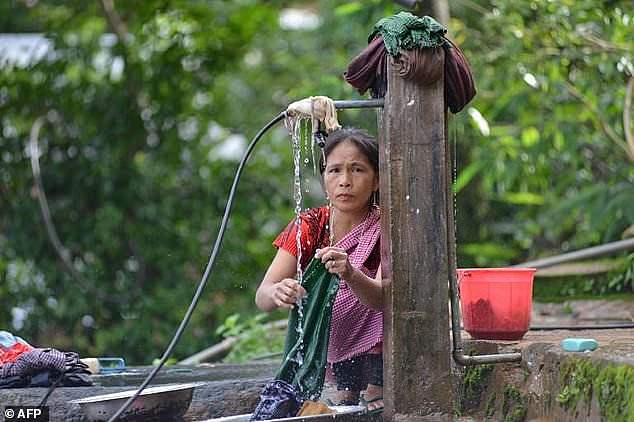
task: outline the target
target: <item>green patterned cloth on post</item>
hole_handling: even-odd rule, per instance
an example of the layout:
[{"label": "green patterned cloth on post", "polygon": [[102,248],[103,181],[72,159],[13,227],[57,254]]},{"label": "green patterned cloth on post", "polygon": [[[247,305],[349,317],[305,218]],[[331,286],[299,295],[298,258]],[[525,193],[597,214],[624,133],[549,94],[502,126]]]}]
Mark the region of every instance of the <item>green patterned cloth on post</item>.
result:
[{"label": "green patterned cloth on post", "polygon": [[385,47],[389,54],[394,57],[399,55],[401,49],[406,50],[412,50],[418,48],[430,48],[442,46],[445,42],[444,36],[447,31],[445,27],[429,16],[418,17],[408,12],[401,12],[396,15],[384,18],[380,20],[376,23],[370,36],[368,42],[371,42],[377,34],[382,35]]}]

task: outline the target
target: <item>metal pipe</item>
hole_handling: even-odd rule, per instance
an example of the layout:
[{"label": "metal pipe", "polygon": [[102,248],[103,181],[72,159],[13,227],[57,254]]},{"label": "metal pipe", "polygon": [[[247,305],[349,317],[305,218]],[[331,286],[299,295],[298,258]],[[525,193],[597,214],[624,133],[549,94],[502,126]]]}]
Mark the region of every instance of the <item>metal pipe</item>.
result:
[{"label": "metal pipe", "polygon": [[[457,282],[457,262],[455,246],[455,218],[452,201],[446,201],[446,213],[448,221],[447,228],[447,244],[454,246],[449,248],[448,258],[449,294],[451,306],[452,354],[453,359],[457,364],[465,366],[484,364],[519,362],[523,359],[521,353],[505,353],[485,355],[478,355],[474,356],[465,354],[462,346],[461,331],[461,319],[459,301],[459,292]],[[451,183],[446,183],[446,192],[447,198],[451,198],[453,193]],[[446,165],[446,180],[452,180],[451,167]],[[450,158],[449,144],[445,141],[446,154]],[[447,124],[445,119],[445,132],[447,132],[446,126]]]},{"label": "metal pipe", "polygon": [[464,366],[488,364],[519,362],[523,359],[521,353],[507,353],[484,355],[465,355],[462,347],[460,315],[460,309],[458,299],[459,296],[458,291],[455,271],[450,271],[450,277],[449,290],[451,301],[451,318],[452,322],[451,326],[452,332],[452,355],[455,362]]},{"label": "metal pipe", "polygon": [[461,350],[454,350],[453,355],[455,361],[461,365],[466,366],[488,364],[508,363],[519,362],[523,359],[521,353],[506,353],[486,355],[478,355],[472,356],[463,354]]},{"label": "metal pipe", "polygon": [[376,98],[378,99],[356,100],[334,100],[335,108],[340,109],[368,108],[382,108],[384,105],[384,98]]},{"label": "metal pipe", "polygon": [[511,266],[512,268],[517,267],[525,267],[541,269],[557,265],[563,263],[608,255],[613,253],[631,249],[634,249],[634,238],[631,238],[584,249],[551,257],[523,263]]}]

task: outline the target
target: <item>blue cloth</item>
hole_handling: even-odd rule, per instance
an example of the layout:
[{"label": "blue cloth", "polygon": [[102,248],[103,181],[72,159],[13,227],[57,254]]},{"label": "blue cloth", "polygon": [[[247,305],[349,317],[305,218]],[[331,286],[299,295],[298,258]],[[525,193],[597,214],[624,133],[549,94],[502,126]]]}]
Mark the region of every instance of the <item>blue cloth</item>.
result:
[{"label": "blue cloth", "polygon": [[9,348],[13,346],[17,343],[20,343],[28,345],[28,343],[21,338],[13,335],[13,334],[7,331],[0,331],[0,346],[1,346],[5,348]]}]

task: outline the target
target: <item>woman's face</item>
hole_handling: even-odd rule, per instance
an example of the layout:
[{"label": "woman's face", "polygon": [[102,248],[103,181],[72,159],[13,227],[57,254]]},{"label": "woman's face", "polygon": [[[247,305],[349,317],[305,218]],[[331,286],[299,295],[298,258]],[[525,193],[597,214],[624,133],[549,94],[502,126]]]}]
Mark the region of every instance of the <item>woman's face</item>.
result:
[{"label": "woman's face", "polygon": [[326,158],[326,166],[323,175],[326,192],[333,206],[342,212],[361,212],[367,210],[373,192],[377,190],[379,185],[378,175],[363,152],[352,142],[345,140],[338,144]]}]

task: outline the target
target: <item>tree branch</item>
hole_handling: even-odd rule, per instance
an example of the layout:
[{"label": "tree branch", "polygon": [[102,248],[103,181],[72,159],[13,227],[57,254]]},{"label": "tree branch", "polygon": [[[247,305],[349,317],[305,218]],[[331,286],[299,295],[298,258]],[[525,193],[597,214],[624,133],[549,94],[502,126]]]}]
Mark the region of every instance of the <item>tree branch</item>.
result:
[{"label": "tree branch", "polygon": [[76,270],[71,261],[71,254],[63,245],[57,233],[55,226],[53,222],[41,177],[41,172],[39,162],[40,151],[39,144],[39,138],[40,130],[47,121],[46,116],[41,116],[36,119],[31,128],[28,147],[31,163],[31,167],[35,185],[35,190],[48,237],[55,251],[62,263],[64,269],[77,283],[78,288],[84,293],[90,293],[100,300],[115,303],[120,302],[115,298],[107,295],[87,282],[80,273]]},{"label": "tree branch", "polygon": [[632,133],[631,126],[631,115],[632,97],[634,89],[634,76],[630,76],[627,85],[625,94],[623,116],[623,124],[625,139],[630,153],[630,157],[631,161],[634,161],[634,137]]},{"label": "tree branch", "polygon": [[570,81],[564,81],[565,86],[572,96],[578,99],[591,111],[595,121],[597,122],[609,139],[613,141],[618,146],[624,150],[629,160],[634,162],[634,150],[630,150],[627,143],[619,137],[609,124],[607,120],[599,111],[590,100],[588,100]]},{"label": "tree branch", "polygon": [[126,45],[128,38],[128,32],[127,27],[117,12],[115,8],[114,0],[99,0],[99,3],[105,15],[109,25],[113,31],[117,36],[122,44]]},{"label": "tree branch", "polygon": [[633,50],[629,47],[616,44],[610,42],[602,39],[594,35],[585,33],[580,33],[581,38],[587,41],[591,44],[599,48],[599,51],[613,52],[618,51],[622,51],[629,52]]}]

